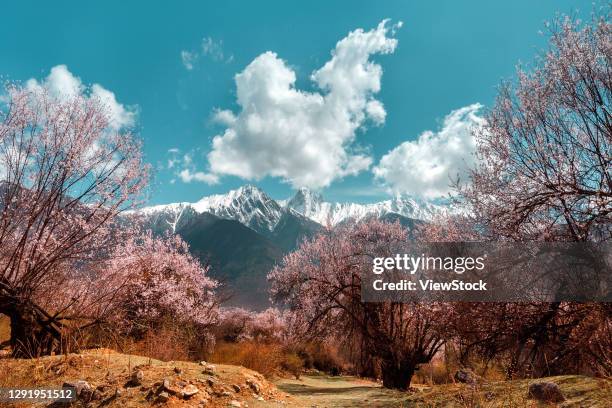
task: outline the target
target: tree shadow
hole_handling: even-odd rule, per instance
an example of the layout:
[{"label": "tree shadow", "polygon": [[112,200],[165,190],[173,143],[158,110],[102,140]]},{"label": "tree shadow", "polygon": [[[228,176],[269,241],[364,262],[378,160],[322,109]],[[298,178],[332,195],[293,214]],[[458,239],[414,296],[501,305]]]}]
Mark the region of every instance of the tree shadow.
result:
[{"label": "tree shadow", "polygon": [[302,384],[280,384],[276,386],[284,392],[295,395],[301,395],[332,394],[336,395],[358,393],[371,393],[374,389],[373,387],[365,386],[343,387],[315,387]]}]

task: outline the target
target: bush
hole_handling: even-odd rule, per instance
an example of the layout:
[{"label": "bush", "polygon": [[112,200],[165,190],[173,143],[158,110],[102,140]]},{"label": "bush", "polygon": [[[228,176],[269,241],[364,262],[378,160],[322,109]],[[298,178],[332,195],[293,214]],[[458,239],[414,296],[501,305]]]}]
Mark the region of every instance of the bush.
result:
[{"label": "bush", "polygon": [[346,364],[340,356],[337,348],[327,344],[307,344],[299,349],[297,353],[304,362],[304,367],[309,369],[313,368],[330,374],[337,375],[342,372],[346,371]]},{"label": "bush", "polygon": [[251,341],[244,341],[246,342],[232,343],[222,342],[217,345],[210,358],[211,362],[223,364],[239,365],[257,371],[267,377],[280,374],[282,370],[282,364],[285,359],[282,346],[275,344],[264,344]]},{"label": "bush", "polygon": [[0,314],[0,344],[7,342],[10,340],[11,329],[10,326],[10,319],[6,316],[2,314]]},{"label": "bush", "polygon": [[442,359],[438,359],[426,364],[421,365],[415,374],[413,382],[432,385],[435,384],[446,384],[452,382],[452,375],[454,370],[447,365]]},{"label": "bush", "polygon": [[285,371],[292,374],[298,379],[299,379],[304,366],[304,361],[300,358],[298,354],[294,353],[285,353],[281,362],[281,368]]}]

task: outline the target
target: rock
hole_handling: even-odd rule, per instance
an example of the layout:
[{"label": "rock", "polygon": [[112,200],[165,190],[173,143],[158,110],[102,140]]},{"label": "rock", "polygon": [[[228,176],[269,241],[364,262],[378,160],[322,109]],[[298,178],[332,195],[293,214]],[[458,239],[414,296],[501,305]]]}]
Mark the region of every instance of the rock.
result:
[{"label": "rock", "polygon": [[176,374],[180,374],[182,373],[182,369],[179,367],[174,367],[174,371]]},{"label": "rock", "polygon": [[94,390],[90,387],[84,387],[81,391],[79,395],[79,399],[80,399],[87,402],[92,401],[94,396]]},{"label": "rock", "polygon": [[207,365],[204,370],[203,373],[205,374],[212,375],[216,375],[216,367],[213,365]]},{"label": "rock", "polygon": [[237,384],[233,384],[232,387],[236,393],[240,393],[241,389],[241,387]]},{"label": "rock", "polygon": [[182,394],[184,399],[188,399],[195,395],[199,392],[199,389],[195,386],[191,384],[189,384],[182,389]]},{"label": "rock", "polygon": [[250,379],[248,379],[247,378],[246,383],[255,393],[259,394],[261,389],[260,385],[256,382]]},{"label": "rock", "polygon": [[103,399],[103,395],[102,392],[96,389],[97,390],[93,390],[91,397],[91,399],[92,401],[99,400]]},{"label": "rock", "polygon": [[528,394],[528,398],[532,398],[537,400],[541,402],[552,403],[556,403],[566,401],[558,385],[554,383],[550,382],[536,382],[529,385]]},{"label": "rock", "polygon": [[216,382],[213,378],[209,378],[206,380],[209,386],[213,387],[216,383]]},{"label": "rock", "polygon": [[158,401],[163,403],[168,401],[169,399],[169,395],[167,392],[163,391],[158,395],[157,400]]},{"label": "rock", "polygon": [[159,387],[158,392],[159,393],[163,391],[164,391],[171,395],[177,395],[181,394],[181,390],[178,388],[174,386],[172,386],[170,380],[166,378],[165,380],[164,378],[162,385]]},{"label": "rock", "polygon": [[257,398],[255,398],[259,401],[265,401],[265,399],[261,396],[257,396]]},{"label": "rock", "polygon": [[62,388],[74,388],[77,398],[83,401],[89,402],[93,395],[93,389],[88,382],[83,380],[79,380],[74,382],[65,382],[62,386]]},{"label": "rock", "polygon": [[144,373],[140,370],[135,370],[132,374],[130,378],[130,379],[126,385],[134,387],[142,385],[142,382],[144,378]]},{"label": "rock", "polygon": [[232,395],[231,394],[229,391],[222,391],[220,395],[220,396],[224,397],[228,397]]},{"label": "rock", "polygon": [[242,405],[239,401],[235,400],[231,400],[233,401],[230,401],[229,405],[230,407],[234,407],[238,408],[242,407]]},{"label": "rock", "polygon": [[461,369],[456,372],[454,377],[456,381],[463,383],[475,385],[479,382],[479,378],[472,370],[468,369]]},{"label": "rock", "polygon": [[207,364],[207,362],[205,361],[201,361],[200,360],[199,365],[204,366],[208,365]]},{"label": "rock", "polygon": [[175,382],[177,386],[182,388],[186,386],[187,384],[187,382],[179,380]]}]

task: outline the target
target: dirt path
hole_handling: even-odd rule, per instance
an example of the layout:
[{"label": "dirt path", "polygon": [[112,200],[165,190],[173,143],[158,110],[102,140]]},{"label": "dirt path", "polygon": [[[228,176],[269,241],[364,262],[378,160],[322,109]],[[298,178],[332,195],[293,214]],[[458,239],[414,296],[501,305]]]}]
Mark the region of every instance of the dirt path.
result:
[{"label": "dirt path", "polygon": [[323,376],[304,376],[299,380],[282,379],[275,384],[280,390],[292,395],[299,406],[320,408],[329,407],[397,407],[405,406],[406,394],[381,388],[378,383],[348,376],[337,377]]},{"label": "dirt path", "polygon": [[331,407],[438,407],[460,408],[477,406],[491,408],[507,408],[544,407],[549,405],[538,405],[534,400],[528,399],[527,390],[531,381],[549,381],[558,384],[566,400],[557,406],[561,408],[577,408],[586,407],[609,408],[612,400],[612,381],[581,376],[567,375],[535,380],[526,379],[507,382],[502,381],[483,384],[475,388],[464,384],[449,384],[430,387],[413,384],[409,392],[402,392],[384,389],[377,383],[353,377],[334,377],[322,376],[305,376],[298,380],[280,380],[275,383],[280,390],[290,395],[286,407],[326,408]]}]

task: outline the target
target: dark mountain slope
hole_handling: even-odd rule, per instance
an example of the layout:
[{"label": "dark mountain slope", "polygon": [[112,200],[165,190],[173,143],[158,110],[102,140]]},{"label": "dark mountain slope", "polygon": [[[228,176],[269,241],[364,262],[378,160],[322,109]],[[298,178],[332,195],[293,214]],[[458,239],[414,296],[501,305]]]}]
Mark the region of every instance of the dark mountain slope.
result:
[{"label": "dark mountain slope", "polygon": [[227,304],[234,305],[248,306],[252,308],[262,309],[268,307],[268,286],[266,276],[276,263],[282,259],[283,251],[269,239],[236,221],[219,218],[207,212],[190,217],[185,223],[178,226],[177,231],[190,246],[190,251],[204,262],[209,262],[211,266],[210,276],[221,281],[231,296]]}]

